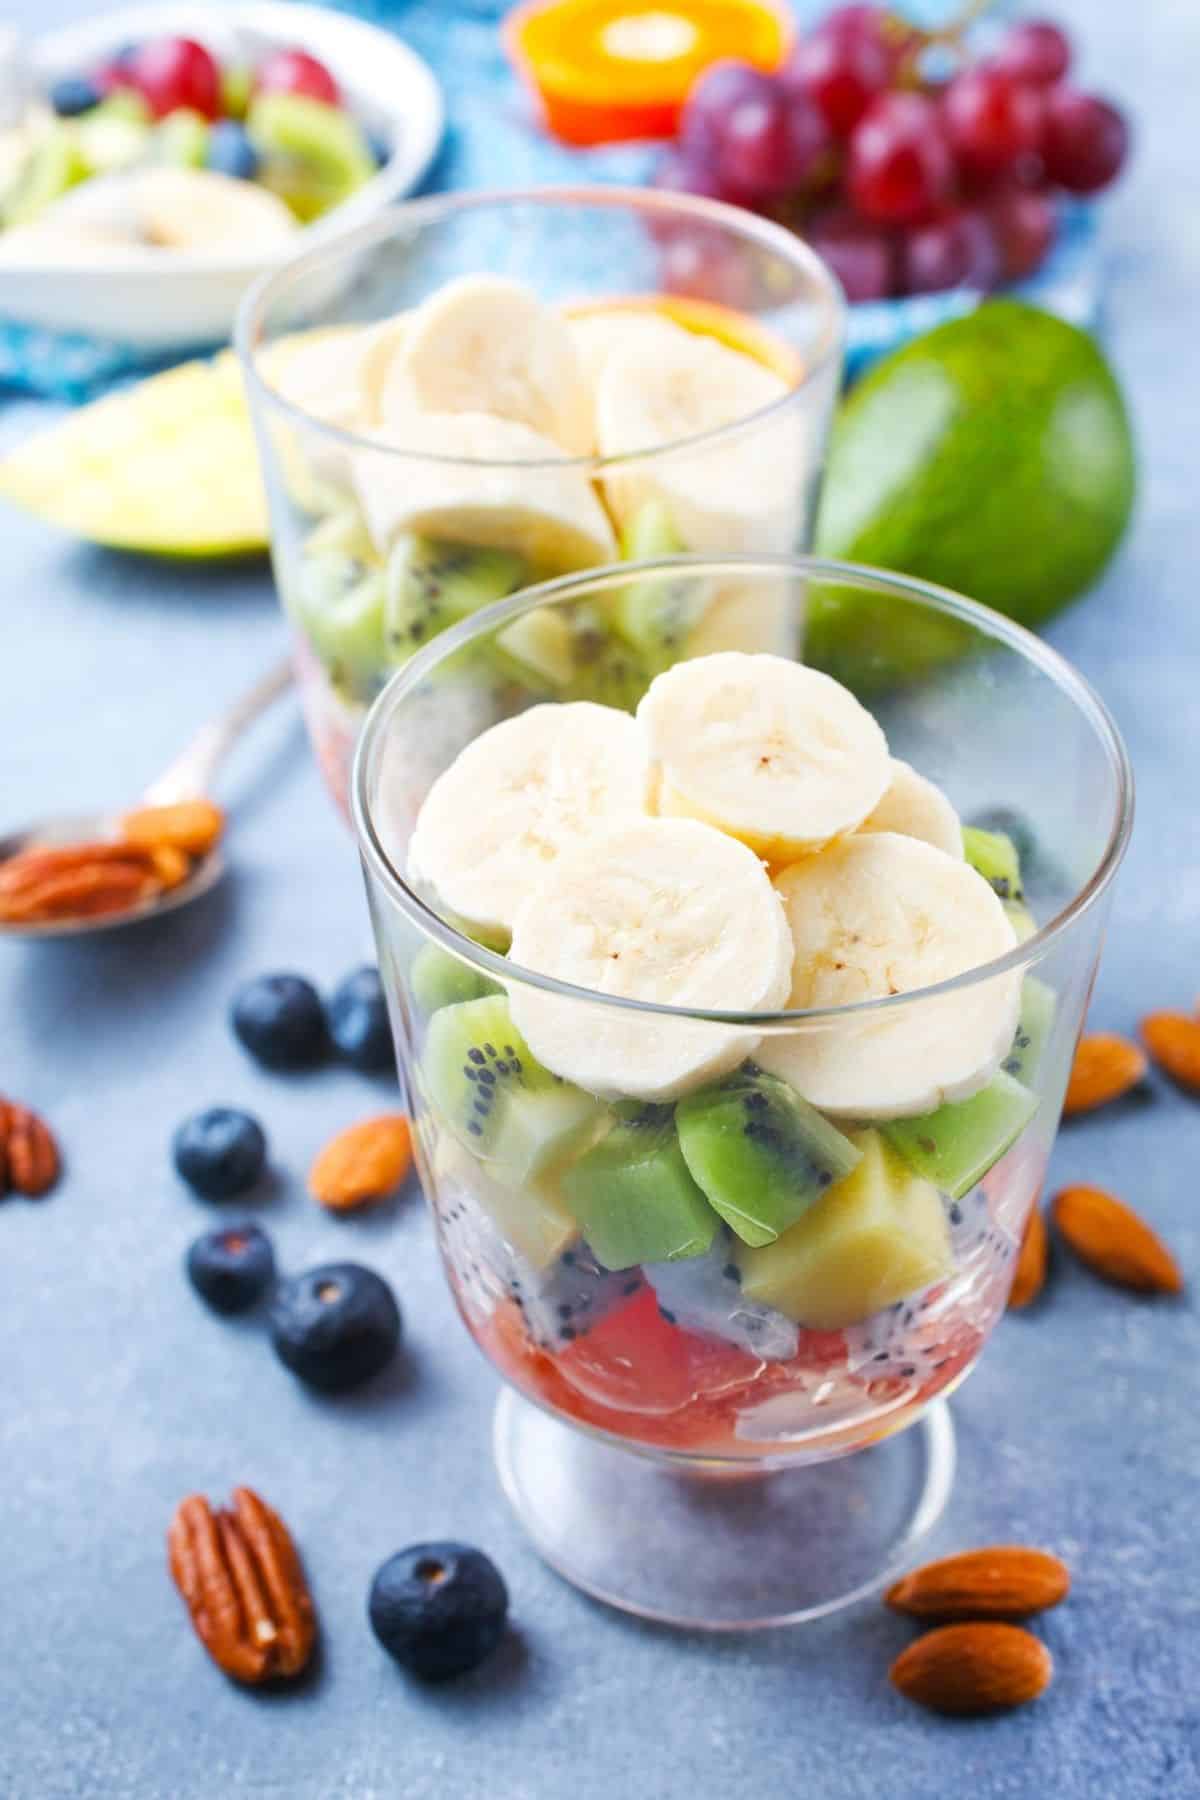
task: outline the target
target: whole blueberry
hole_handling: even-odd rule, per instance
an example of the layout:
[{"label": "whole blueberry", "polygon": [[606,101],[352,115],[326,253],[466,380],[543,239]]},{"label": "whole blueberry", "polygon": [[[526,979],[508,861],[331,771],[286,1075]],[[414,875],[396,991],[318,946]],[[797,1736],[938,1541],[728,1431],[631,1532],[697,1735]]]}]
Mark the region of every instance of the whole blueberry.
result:
[{"label": "whole blueberry", "polygon": [[49,97],[53,111],[61,117],[75,117],[87,112],[100,103],[102,95],[94,83],[83,77],[64,77],[52,86]]},{"label": "whole blueberry", "polygon": [[254,180],[261,164],[257,150],[244,127],[234,120],[224,119],[215,123],[210,130],[207,149],[207,163],[209,168],[230,177],[247,180]]},{"label": "whole blueberry", "polygon": [[375,1272],[350,1262],[319,1266],[279,1284],[269,1313],[272,1344],[281,1361],[304,1382],[325,1392],[342,1392],[368,1380],[392,1360],[401,1337],[401,1316],[389,1286]]},{"label": "whole blueberry", "polygon": [[494,1650],[503,1635],[508,1607],[507,1587],[495,1565],[481,1551],[451,1540],[413,1545],[392,1555],[378,1570],[371,1585],[368,1608],[371,1626],[380,1643],[399,1664],[426,1680],[443,1680],[472,1670]]},{"label": "whole blueberry", "polygon": [[227,1107],[212,1107],[185,1120],[175,1131],[172,1148],[175,1169],[192,1190],[206,1200],[221,1201],[236,1197],[254,1186],[264,1170],[267,1152],[265,1135],[257,1120],[247,1112]]},{"label": "whole blueberry", "polygon": [[265,1293],[274,1278],[275,1262],[271,1241],[257,1225],[247,1223],[210,1231],[195,1239],[186,1253],[185,1266],[189,1279],[200,1296],[215,1310],[223,1314],[239,1313],[249,1308]]},{"label": "whole blueberry", "polygon": [[367,131],[365,135],[370,152],[377,166],[382,167],[389,161],[393,153],[392,143],[380,133],[373,131]]},{"label": "whole blueberry", "polygon": [[260,1063],[272,1069],[289,1070],[311,1067],[323,1061],[328,1052],[328,1038],[324,1013],[319,996],[310,982],[295,974],[279,973],[256,978],[244,984],[235,996],[231,1011],[233,1030],[243,1045]]},{"label": "whole blueberry", "polygon": [[334,992],[328,1003],[327,1014],[329,1034],[339,1055],[354,1067],[366,1073],[385,1072],[395,1068],[395,1053],[388,1017],[383,987],[377,969],[365,966],[346,977]]}]

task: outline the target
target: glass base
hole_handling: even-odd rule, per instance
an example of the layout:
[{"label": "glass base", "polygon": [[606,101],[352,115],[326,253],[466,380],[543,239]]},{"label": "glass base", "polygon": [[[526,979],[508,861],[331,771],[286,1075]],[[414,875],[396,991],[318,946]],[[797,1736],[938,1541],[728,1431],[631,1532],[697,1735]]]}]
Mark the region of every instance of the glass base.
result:
[{"label": "glass base", "polygon": [[682,1627],[712,1630],[743,1630],[792,1624],[829,1614],[872,1592],[902,1569],[947,1504],[955,1468],[954,1430],[945,1402],[937,1402],[909,1429],[845,1458],[800,1468],[763,1471],[726,1465],[699,1472],[650,1460],[575,1430],[505,1388],[494,1415],[494,1452],[503,1490],[542,1557],[566,1579],[599,1600],[646,1618]]}]

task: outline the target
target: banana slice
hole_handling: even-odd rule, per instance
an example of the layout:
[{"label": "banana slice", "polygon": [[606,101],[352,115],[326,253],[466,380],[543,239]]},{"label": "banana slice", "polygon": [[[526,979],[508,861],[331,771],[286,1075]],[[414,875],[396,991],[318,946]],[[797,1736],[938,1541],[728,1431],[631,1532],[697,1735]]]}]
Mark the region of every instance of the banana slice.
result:
[{"label": "banana slice", "polygon": [[[759,860],[738,842],[694,821],[645,819],[612,825],[575,851],[560,856],[530,888],[514,919],[510,958],[518,964],[603,993],[694,1008],[748,1013],[780,1007],[790,981],[791,944],[781,905]],[[757,1048],[759,1033],[710,1023],[649,1017],[566,999],[514,981],[509,988],[513,1020],[538,1058],[555,1073],[602,1097],[671,1101],[734,1068]]]},{"label": "banana slice", "polygon": [[407,317],[402,314],[376,324],[300,334],[296,339],[280,339],[260,353],[265,373],[292,404],[324,422],[352,432],[369,433],[379,422],[379,401],[389,362],[403,341]]},{"label": "banana slice", "polygon": [[862,832],[889,832],[922,840],[956,858],[964,857],[962,830],[957,814],[942,790],[899,758],[891,759],[891,781],[880,802],[859,828]]},{"label": "banana slice", "polygon": [[[675,336],[624,345],[603,360],[594,396],[596,444],[602,457],[635,458],[627,467],[615,466],[603,474],[605,496],[621,527],[628,524],[651,498],[666,507],[679,540],[691,551],[785,551],[796,547],[806,512],[804,434],[800,407],[795,406],[710,442],[672,450],[677,443],[745,419],[788,395],[787,383],[752,358],[707,338],[680,330]],[[638,452],[658,452],[638,461]]]},{"label": "banana slice", "polygon": [[450,281],[415,310],[400,353],[391,360],[382,394],[383,421],[414,411],[486,413],[526,426],[575,456],[591,454],[591,401],[565,320],[521,283],[495,276],[466,276]]},{"label": "banana slice", "polygon": [[567,317],[566,324],[585,382],[590,389],[596,389],[611,357],[626,348],[642,346],[650,348],[677,345],[680,340],[693,341],[693,335],[663,315],[644,307],[599,306],[595,311]]},{"label": "banana slice", "polygon": [[794,660],[798,653],[805,613],[804,583],[799,579],[781,577],[777,581],[757,580],[752,583],[722,582],[685,643],[688,658],[699,658],[723,651],[762,652]]},{"label": "banana slice", "polygon": [[563,572],[614,560],[616,547],[611,524],[582,467],[565,461],[558,446],[524,425],[480,412],[407,414],[403,421],[390,421],[380,440],[411,454],[402,456],[362,452],[354,458],[354,479],[372,535],[381,552],[406,531],[479,546],[513,550],[525,556],[538,572]]},{"label": "banana slice", "polygon": [[[996,894],[969,864],[915,838],[886,831],[849,836],[820,855],[790,866],[775,879],[795,945],[789,1006],[800,1009],[840,1006],[929,987],[1002,956],[1016,944],[1016,934]],[[877,1018],[820,1021],[762,1042],[756,1060],[789,1082],[809,1103],[836,1117],[877,1120],[925,1114],[947,1101],[965,1100],[986,1085],[1009,1052],[1018,1021],[1022,978],[1017,972],[987,979],[950,995],[921,999]]]},{"label": "banana slice", "polygon": [[882,798],[890,779],[890,761],[883,731],[849,691],[824,674],[781,657],[729,651],[679,663],[654,680],[638,707],[638,719],[645,732],[658,813],[698,818],[743,841],[770,861],[785,862],[817,849],[860,825]]},{"label": "banana slice", "polygon": [[541,886],[559,854],[617,819],[644,817],[644,750],[634,718],[618,710],[586,702],[538,705],[489,729],[466,748],[432,786],[422,806],[408,848],[408,868],[467,929],[493,940],[507,940],[519,905],[530,891]]},{"label": "banana slice", "polygon": [[140,170],[128,178],[143,237],[159,247],[232,253],[242,251],[255,256],[289,239],[298,229],[297,221],[284,203],[263,187],[207,170],[160,167]]}]

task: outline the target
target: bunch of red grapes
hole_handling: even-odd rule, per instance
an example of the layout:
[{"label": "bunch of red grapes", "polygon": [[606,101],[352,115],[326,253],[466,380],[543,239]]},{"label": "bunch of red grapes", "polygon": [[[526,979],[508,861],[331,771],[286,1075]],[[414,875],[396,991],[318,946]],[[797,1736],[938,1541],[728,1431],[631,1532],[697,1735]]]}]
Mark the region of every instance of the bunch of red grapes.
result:
[{"label": "bunch of red grapes", "polygon": [[1013,25],[990,57],[970,65],[958,55],[952,74],[933,80],[923,71],[951,46],[911,27],[879,5],[857,4],[839,7],[797,44],[787,64],[774,76],[731,60],[707,69],[689,96],[679,134],[658,172],[658,185],[728,201],[782,220],[801,232],[837,273],[851,302],[966,287],[985,291],[1032,274],[1046,258],[1058,229],[1057,195],[1092,195],[1112,183],[1125,161],[1129,135],[1125,118],[1111,103],[1070,84],[1071,43],[1055,23],[1030,20]]}]

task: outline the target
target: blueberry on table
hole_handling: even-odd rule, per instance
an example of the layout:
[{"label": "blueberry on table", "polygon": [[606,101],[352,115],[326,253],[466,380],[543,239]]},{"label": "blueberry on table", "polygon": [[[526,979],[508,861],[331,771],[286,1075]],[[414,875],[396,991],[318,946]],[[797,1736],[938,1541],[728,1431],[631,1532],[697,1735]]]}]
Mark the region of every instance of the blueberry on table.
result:
[{"label": "blueberry on table", "polygon": [[235,996],[231,1011],[233,1030],[247,1051],[259,1062],[272,1069],[293,1070],[316,1066],[328,1054],[328,1037],[323,1006],[313,985],[295,974],[279,973],[256,978],[244,984]]},{"label": "blueberry on table", "polygon": [[378,1569],[371,1586],[368,1609],[371,1626],[382,1647],[403,1667],[426,1680],[444,1680],[470,1671],[496,1648],[504,1632],[508,1603],[507,1585],[491,1560],[479,1550],[455,1541],[416,1544],[394,1554]]},{"label": "blueberry on table", "polygon": [[230,1315],[247,1310],[264,1294],[274,1279],[275,1261],[271,1243],[266,1233],[254,1224],[243,1224],[214,1230],[201,1235],[189,1247],[184,1261],[188,1277],[200,1297],[217,1312]]},{"label": "blueberry on table", "polygon": [[214,1107],[188,1117],[177,1129],[172,1144],[174,1164],[179,1175],[195,1193],[206,1200],[223,1201],[243,1194],[257,1183],[265,1166],[267,1150],[265,1135],[256,1118],[242,1110],[226,1107]]},{"label": "blueberry on table", "polygon": [[49,98],[51,106],[57,115],[64,118],[77,117],[98,105],[102,97],[100,90],[91,80],[79,77],[65,77],[54,84],[50,91]]},{"label": "blueberry on table", "polygon": [[285,1366],[306,1383],[327,1393],[344,1391],[361,1384],[383,1369],[395,1354],[401,1335],[401,1316],[389,1286],[376,1273],[360,1265],[347,1262],[319,1266],[282,1283],[276,1290],[270,1313],[270,1331],[274,1349]]},{"label": "blueberry on table", "polygon": [[385,1072],[395,1069],[395,1054],[382,983],[377,970],[368,964],[347,976],[332,995],[327,1008],[329,1034],[339,1055],[352,1066],[366,1073]]},{"label": "blueberry on table", "polygon": [[207,150],[207,166],[214,171],[236,179],[253,180],[258,172],[261,160],[255,146],[243,126],[232,119],[223,119],[214,124],[209,135]]},{"label": "blueberry on table", "polygon": [[371,154],[377,166],[381,167],[388,163],[392,155],[392,146],[389,140],[380,133],[367,130],[365,134],[366,141]]}]

